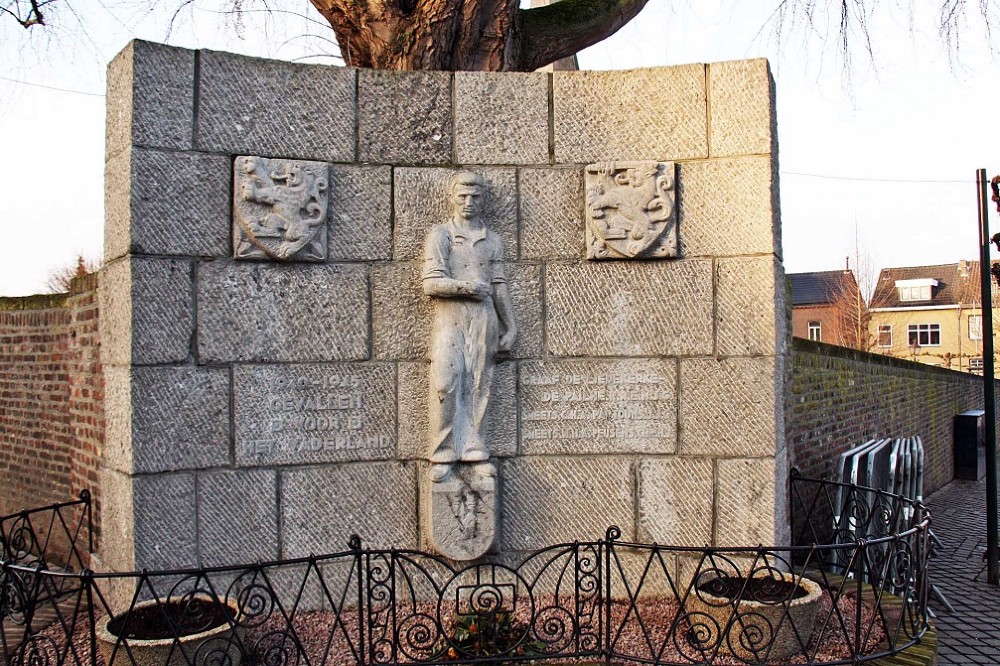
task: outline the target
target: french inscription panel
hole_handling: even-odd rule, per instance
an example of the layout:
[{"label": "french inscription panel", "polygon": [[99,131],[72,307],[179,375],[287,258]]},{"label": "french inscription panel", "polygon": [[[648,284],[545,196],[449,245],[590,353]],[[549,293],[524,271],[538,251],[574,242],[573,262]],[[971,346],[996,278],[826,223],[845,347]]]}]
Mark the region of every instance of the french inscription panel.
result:
[{"label": "french inscription panel", "polygon": [[607,360],[535,361],[521,363],[519,378],[521,397],[520,449],[525,454],[576,453],[644,453],[667,454],[676,452],[676,364],[672,360],[635,359],[631,360]]},{"label": "french inscription panel", "polygon": [[240,466],[302,464],[343,461],[389,459],[394,458],[396,449],[396,409],[394,368],[387,364],[311,364],[307,365],[251,365],[234,367],[236,462]]}]

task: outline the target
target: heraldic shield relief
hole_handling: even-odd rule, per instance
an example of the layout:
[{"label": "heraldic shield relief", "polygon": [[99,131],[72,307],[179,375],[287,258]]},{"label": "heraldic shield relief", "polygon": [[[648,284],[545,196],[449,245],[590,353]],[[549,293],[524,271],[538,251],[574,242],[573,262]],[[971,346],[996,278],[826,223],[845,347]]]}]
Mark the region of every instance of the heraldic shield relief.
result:
[{"label": "heraldic shield relief", "polygon": [[586,203],[587,220],[586,227],[587,259],[634,259],[678,257],[677,225],[674,210],[675,167],[674,162],[635,161],[594,163],[585,167]]},{"label": "heraldic shield relief", "polygon": [[326,163],[272,159],[249,156],[236,158],[234,174],[234,258],[288,261],[325,261],[327,254],[328,167]]}]

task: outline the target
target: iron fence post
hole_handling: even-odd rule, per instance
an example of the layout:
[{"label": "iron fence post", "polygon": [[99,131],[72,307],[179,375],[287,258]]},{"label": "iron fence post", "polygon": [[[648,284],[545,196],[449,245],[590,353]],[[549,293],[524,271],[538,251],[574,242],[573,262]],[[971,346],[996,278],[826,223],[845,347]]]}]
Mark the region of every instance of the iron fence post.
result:
[{"label": "iron fence post", "polygon": [[357,580],[357,602],[358,624],[358,653],[361,666],[367,663],[367,656],[365,644],[365,612],[363,575],[364,569],[364,564],[362,560],[362,554],[360,538],[357,534],[350,536],[349,543],[349,548],[354,554],[356,564]]},{"label": "iron fence post", "polygon": [[86,596],[86,600],[89,630],[90,666],[98,666],[97,653],[96,624],[97,620],[94,608],[93,590],[94,580],[93,571],[89,569],[85,569],[81,575]]}]

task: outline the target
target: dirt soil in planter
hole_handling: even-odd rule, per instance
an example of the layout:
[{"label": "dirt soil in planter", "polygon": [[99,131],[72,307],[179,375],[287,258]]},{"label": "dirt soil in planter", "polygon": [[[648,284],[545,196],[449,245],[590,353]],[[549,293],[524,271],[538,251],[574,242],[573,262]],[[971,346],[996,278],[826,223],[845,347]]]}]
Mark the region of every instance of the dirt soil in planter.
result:
[{"label": "dirt soil in planter", "polygon": [[718,578],[698,586],[699,591],[714,596],[734,600],[738,598],[748,601],[756,601],[767,604],[776,604],[781,603],[788,599],[799,599],[808,595],[808,591],[794,582],[773,578],[756,577],[748,579],[741,577],[729,577],[727,578]]},{"label": "dirt soil in planter", "polygon": [[109,622],[108,629],[113,635],[130,639],[143,639],[152,640],[173,638],[175,634],[181,637],[200,633],[224,625],[236,616],[232,609],[224,605],[195,600],[186,603],[169,601],[153,606],[134,608],[130,613],[116,618]]}]

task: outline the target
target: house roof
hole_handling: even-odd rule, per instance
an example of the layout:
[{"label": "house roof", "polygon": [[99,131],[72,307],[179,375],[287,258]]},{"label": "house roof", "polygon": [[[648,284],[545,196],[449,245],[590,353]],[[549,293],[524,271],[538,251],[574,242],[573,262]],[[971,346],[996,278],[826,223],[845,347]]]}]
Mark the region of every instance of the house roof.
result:
[{"label": "house roof", "polygon": [[[980,300],[980,288],[979,261],[963,261],[956,263],[926,266],[885,268],[880,273],[870,304],[872,308],[884,308],[905,307],[916,308],[932,306],[963,305],[979,304]],[[923,301],[900,301],[896,281],[907,280],[923,280],[925,279],[937,280],[938,285],[931,290],[931,299]]]},{"label": "house roof", "polygon": [[793,306],[816,305],[824,305],[834,303],[839,296],[849,289],[857,289],[853,272],[842,270],[829,271],[797,273],[787,274],[787,278],[791,286]]}]

